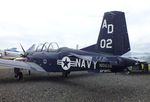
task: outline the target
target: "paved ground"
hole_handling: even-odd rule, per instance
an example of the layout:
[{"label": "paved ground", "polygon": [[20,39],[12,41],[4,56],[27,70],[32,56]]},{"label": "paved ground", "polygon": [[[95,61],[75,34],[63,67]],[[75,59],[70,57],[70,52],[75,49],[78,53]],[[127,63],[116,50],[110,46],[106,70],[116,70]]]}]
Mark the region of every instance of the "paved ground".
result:
[{"label": "paved ground", "polygon": [[139,73],[128,75],[123,74],[105,73],[94,74],[85,72],[71,73],[71,76],[68,78],[62,78],[60,73],[50,73],[49,75],[45,74],[41,74],[35,73],[30,76],[26,75],[25,74],[25,79],[22,81],[18,81],[13,78],[13,74],[11,70],[7,70],[7,71],[0,70],[0,102],[149,102],[150,100],[150,74],[139,74]]}]

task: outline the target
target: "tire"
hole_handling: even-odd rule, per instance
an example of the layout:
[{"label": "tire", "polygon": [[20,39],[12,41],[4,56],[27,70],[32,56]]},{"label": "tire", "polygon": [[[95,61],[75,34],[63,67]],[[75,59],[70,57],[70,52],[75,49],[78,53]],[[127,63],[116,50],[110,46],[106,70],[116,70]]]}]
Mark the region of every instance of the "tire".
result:
[{"label": "tire", "polygon": [[70,73],[70,71],[63,71],[62,74],[63,77],[68,77],[68,76]]}]

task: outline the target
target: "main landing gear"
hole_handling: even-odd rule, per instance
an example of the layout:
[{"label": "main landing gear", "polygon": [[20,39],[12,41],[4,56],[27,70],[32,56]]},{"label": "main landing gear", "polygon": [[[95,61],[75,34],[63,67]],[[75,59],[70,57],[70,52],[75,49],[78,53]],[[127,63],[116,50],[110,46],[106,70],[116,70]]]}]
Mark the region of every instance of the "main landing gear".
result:
[{"label": "main landing gear", "polygon": [[70,73],[70,71],[63,71],[62,74],[63,77],[68,77],[68,76]]},{"label": "main landing gear", "polygon": [[15,78],[19,80],[23,80],[23,74],[20,70],[19,68],[14,68]]}]

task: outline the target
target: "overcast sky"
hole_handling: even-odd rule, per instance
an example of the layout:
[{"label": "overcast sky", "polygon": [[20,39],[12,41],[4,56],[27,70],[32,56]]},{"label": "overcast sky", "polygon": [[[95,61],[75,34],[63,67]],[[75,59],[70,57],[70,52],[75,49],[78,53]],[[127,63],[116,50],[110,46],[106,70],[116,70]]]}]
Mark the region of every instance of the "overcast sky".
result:
[{"label": "overcast sky", "polygon": [[129,37],[131,43],[131,47],[132,51],[143,51],[150,52],[150,1],[148,0],[90,0],[35,0],[1,0],[0,3],[0,49],[10,48],[12,47],[16,47],[20,49],[19,43],[21,43],[26,49],[34,43],[38,44],[44,42],[57,42],[61,47],[64,46],[75,48],[78,43],[80,48],[96,43],[100,28],[104,12],[116,10],[125,12],[128,29]]}]

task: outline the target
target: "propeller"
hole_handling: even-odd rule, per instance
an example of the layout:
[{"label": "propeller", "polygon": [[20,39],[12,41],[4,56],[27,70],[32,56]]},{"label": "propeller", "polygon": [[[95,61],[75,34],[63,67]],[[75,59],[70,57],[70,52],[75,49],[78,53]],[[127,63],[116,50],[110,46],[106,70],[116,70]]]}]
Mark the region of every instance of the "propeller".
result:
[{"label": "propeller", "polygon": [[20,42],[20,45],[23,51],[23,54],[21,54],[21,57],[27,57],[28,54],[25,50],[21,44]]}]

